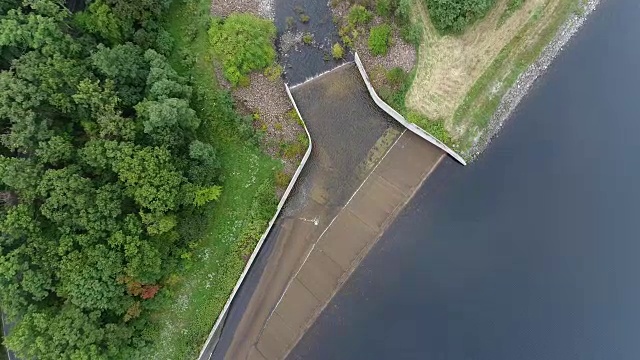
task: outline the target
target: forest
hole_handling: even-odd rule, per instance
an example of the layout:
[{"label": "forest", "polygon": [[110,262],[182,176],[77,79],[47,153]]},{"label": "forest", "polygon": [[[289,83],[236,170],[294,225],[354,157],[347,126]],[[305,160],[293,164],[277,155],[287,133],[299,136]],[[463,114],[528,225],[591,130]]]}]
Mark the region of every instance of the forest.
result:
[{"label": "forest", "polygon": [[[209,119],[201,119],[194,105],[202,94],[168,62],[174,40],[162,26],[160,18],[170,4],[170,0],[96,0],[80,13],[71,13],[60,0],[5,0],[0,3],[0,150],[0,306],[15,325],[5,343],[22,358],[53,359],[128,359],[154,336],[148,314],[162,305],[167,295],[163,288],[198,234],[198,220],[223,191],[217,147],[200,130]],[[237,116],[231,111],[218,115],[235,121]],[[217,102],[224,105],[230,101],[221,93]]]}]

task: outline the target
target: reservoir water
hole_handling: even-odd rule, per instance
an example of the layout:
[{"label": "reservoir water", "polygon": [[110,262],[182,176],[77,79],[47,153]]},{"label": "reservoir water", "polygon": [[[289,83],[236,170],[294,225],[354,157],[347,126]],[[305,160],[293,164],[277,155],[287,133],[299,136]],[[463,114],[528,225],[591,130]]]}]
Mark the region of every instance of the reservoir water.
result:
[{"label": "reservoir water", "polygon": [[424,185],[290,355],[295,359],[573,360],[613,360],[640,359],[640,135],[640,3],[636,0],[605,0],[537,84],[483,155],[469,166],[463,168],[450,159],[444,162]]}]

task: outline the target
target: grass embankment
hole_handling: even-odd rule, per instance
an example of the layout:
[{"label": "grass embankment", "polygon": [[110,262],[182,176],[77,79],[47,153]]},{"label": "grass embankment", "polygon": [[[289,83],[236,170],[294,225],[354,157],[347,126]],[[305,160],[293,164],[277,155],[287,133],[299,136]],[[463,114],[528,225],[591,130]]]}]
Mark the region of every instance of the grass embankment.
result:
[{"label": "grass embankment", "polygon": [[425,25],[425,35],[417,66],[416,78],[407,95],[407,108],[427,118],[443,121],[461,155],[467,158],[471,157],[469,150],[486,129],[504,94],[514,83],[519,75],[533,63],[570,15],[579,10],[582,0],[498,0],[495,7],[483,19],[476,22],[462,34],[457,36],[439,34],[432,26],[426,9],[421,1],[416,2],[417,12]]},{"label": "grass embankment", "polygon": [[223,194],[220,200],[212,205],[207,215],[204,234],[200,243],[194,244],[193,251],[185,256],[184,267],[175,277],[175,281],[171,288],[171,300],[166,307],[154,314],[159,333],[157,339],[143,357],[158,359],[191,359],[196,357],[242,271],[249,256],[275,210],[276,203],[274,185],[275,173],[282,167],[281,163],[262,153],[255,141],[245,134],[251,131],[250,125],[245,125],[245,130],[238,130],[237,116],[233,110],[231,97],[217,88],[207,32],[210,22],[210,0],[175,0],[166,17],[165,28],[170,32],[174,40],[175,50],[170,59],[171,64],[182,74],[191,78],[196,94],[196,109],[204,124],[200,135],[209,139],[217,147],[222,165],[222,178]]},{"label": "grass embankment", "polygon": [[[548,1],[536,7],[525,25],[501,51],[484,73],[474,84],[453,116],[453,124],[461,124],[466,121],[471,121],[474,127],[458,140],[463,150],[471,147],[479,131],[485,129],[498,106],[503,95],[515,82],[519,75],[523,72],[537,59],[544,48],[553,38],[558,30],[569,16],[579,9],[580,0],[562,0],[558,1]],[[539,26],[543,18],[546,18],[544,26]]]}]

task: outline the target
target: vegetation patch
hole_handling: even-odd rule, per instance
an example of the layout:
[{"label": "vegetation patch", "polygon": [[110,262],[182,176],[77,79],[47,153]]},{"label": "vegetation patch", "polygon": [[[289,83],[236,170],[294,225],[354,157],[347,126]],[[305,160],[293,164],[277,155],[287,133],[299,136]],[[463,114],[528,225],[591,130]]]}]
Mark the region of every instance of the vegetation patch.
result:
[{"label": "vegetation patch", "polygon": [[439,140],[446,145],[450,147],[454,147],[455,145],[451,136],[447,129],[446,129],[442,120],[431,120],[427,118],[423,115],[417,112],[413,111],[409,111],[405,116],[408,121],[418,126]]},{"label": "vegetation patch", "polygon": [[231,15],[225,19],[215,19],[212,23],[209,33],[213,51],[223,65],[225,77],[233,84],[238,85],[250,72],[262,70],[271,65],[275,61],[276,53],[273,44],[276,34],[276,28],[273,22],[259,18],[250,14],[236,14]]},{"label": "vegetation patch", "polygon": [[368,41],[368,46],[372,54],[377,56],[382,55],[386,55],[388,51],[391,33],[392,33],[391,27],[387,24],[383,24],[376,26],[372,27],[370,31],[370,35]]},{"label": "vegetation patch", "polygon": [[[470,148],[480,132],[486,127],[499,105],[503,95],[515,82],[519,75],[528,68],[528,66],[536,60],[545,46],[551,41],[568,16],[572,14],[581,0],[550,1],[540,5],[522,28],[502,50],[482,75],[474,84],[453,116],[453,124],[462,124],[471,120],[471,126],[467,125],[469,130],[464,133],[458,140],[461,148],[465,149]],[[535,28],[538,32],[535,38],[531,39],[529,35]],[[544,27],[538,24],[544,20]]]},{"label": "vegetation patch", "polygon": [[350,26],[354,27],[358,26],[367,25],[371,21],[373,14],[362,5],[353,5],[349,11],[347,19]]},{"label": "vegetation patch", "polygon": [[[275,174],[283,165],[260,152],[251,119],[236,115],[230,95],[216,87],[208,34],[210,1],[174,1],[158,0],[135,2],[124,0],[94,1],[86,11],[74,17],[56,1],[44,0],[36,2],[11,1],[0,6],[0,119],[5,130],[0,143],[0,227],[0,303],[16,325],[6,342],[21,358],[56,359],[180,359],[195,358],[276,207]],[[244,58],[235,65],[240,73],[252,59]],[[256,70],[270,65],[257,60]],[[221,32],[225,24],[217,21]],[[34,35],[16,37],[16,33]]]},{"label": "vegetation patch", "polygon": [[516,11],[520,9],[523,5],[525,1],[525,0],[508,0],[506,7],[499,19],[498,22],[498,26],[500,26]]},{"label": "vegetation patch", "polygon": [[334,59],[339,60],[337,59],[342,59],[344,56],[344,48],[339,44],[341,43],[335,43],[332,47],[332,55]]},{"label": "vegetation patch", "polygon": [[460,33],[471,23],[478,19],[482,18],[493,6],[496,0],[425,0],[427,5],[432,22],[436,29],[443,33]]}]

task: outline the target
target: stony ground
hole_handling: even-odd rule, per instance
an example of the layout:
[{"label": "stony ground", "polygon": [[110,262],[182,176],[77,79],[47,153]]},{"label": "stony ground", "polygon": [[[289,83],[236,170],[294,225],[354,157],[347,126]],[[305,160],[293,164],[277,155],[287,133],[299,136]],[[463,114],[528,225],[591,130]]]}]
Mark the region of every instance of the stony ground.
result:
[{"label": "stony ground", "polygon": [[273,20],[274,16],[273,0],[213,0],[211,10],[212,15],[221,17],[225,17],[233,13],[250,13],[265,18]]},{"label": "stony ground", "polygon": [[[356,50],[368,73],[372,74],[372,81],[375,87],[377,81],[375,74],[381,73],[380,69],[390,70],[397,67],[401,68],[407,72],[411,71],[416,63],[417,52],[414,46],[405,42],[400,38],[398,29],[394,27],[391,43],[388,53],[383,56],[375,56],[369,51],[368,44],[368,31],[360,35],[354,45]],[[350,5],[348,1],[342,1],[331,7],[332,15],[339,20],[338,27],[346,23],[346,18]],[[380,17],[376,15],[368,26],[375,26],[381,24],[384,20]]]}]

